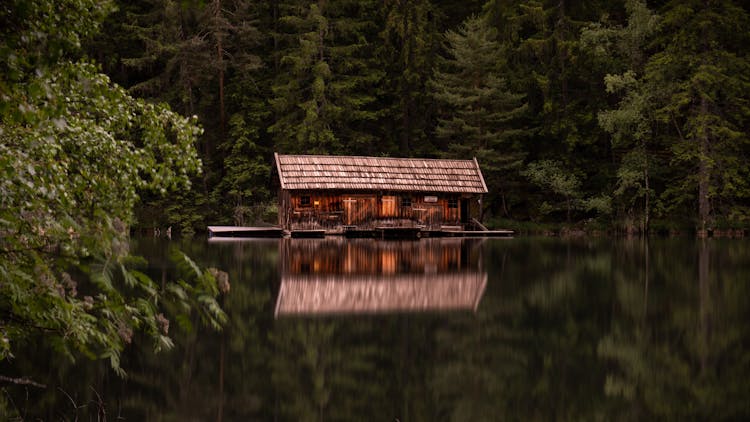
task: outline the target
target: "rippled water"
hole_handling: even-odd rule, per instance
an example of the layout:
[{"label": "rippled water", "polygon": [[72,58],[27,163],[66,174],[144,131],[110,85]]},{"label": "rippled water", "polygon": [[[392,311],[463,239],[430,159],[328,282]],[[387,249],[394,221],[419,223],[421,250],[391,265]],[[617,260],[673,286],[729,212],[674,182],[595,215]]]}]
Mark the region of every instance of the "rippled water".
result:
[{"label": "rippled water", "polygon": [[46,390],[5,386],[4,394],[27,418],[96,420],[104,414],[108,420],[347,420],[407,421],[424,420],[621,420],[746,419],[750,416],[750,241],[733,239],[612,239],[608,238],[426,239],[418,241],[348,240],[333,238],[210,242],[204,239],[171,242],[148,239],[134,240],[133,251],[149,259],[149,273],[156,281],[173,277],[168,249],[178,247],[201,264],[228,271],[232,290],[222,299],[230,322],[221,334],[202,327],[176,333],[176,349],[155,355],[146,344],[133,346],[123,358],[128,379],[119,379],[102,362],[50,360],[48,355],[18,357],[14,367],[49,385]]}]

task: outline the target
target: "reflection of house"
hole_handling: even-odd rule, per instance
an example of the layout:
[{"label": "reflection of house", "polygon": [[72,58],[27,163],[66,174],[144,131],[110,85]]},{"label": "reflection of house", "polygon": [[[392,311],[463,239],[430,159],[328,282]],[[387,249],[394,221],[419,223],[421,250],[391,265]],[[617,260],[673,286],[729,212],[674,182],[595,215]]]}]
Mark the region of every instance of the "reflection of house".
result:
[{"label": "reflection of house", "polygon": [[385,223],[401,226],[430,226],[466,224],[479,214],[481,196],[488,191],[476,160],[422,159],[338,156],[283,155],[275,154],[275,161],[280,184],[279,224],[287,230],[314,227],[339,228],[346,226],[370,227]]},{"label": "reflection of house", "polygon": [[426,239],[420,242],[378,242],[367,240],[326,239],[322,240],[286,240],[281,242],[281,285],[276,306],[276,315],[300,315],[421,311],[475,310],[483,294],[487,281],[487,273],[482,271],[479,251],[474,246],[482,241],[459,239]]},{"label": "reflection of house", "polygon": [[487,274],[478,272],[456,272],[439,274],[405,274],[390,276],[375,275],[371,276],[304,275],[300,274],[283,277],[276,307],[276,315],[301,315],[425,311],[466,310],[476,310],[487,283]]}]

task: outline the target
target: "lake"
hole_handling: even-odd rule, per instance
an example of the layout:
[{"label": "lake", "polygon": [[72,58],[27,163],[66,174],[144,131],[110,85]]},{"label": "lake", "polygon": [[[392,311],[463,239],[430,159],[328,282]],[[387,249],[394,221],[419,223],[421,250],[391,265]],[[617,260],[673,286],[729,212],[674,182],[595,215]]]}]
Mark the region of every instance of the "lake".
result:
[{"label": "lake", "polygon": [[424,239],[416,241],[347,240],[338,238],[228,241],[133,239],[132,252],[148,259],[148,271],[155,281],[173,279],[176,270],[168,255],[177,247],[201,265],[228,272],[231,289],[221,300],[230,320],[222,333],[202,326],[198,318],[170,322],[176,348],[157,354],[136,338],[122,359],[127,378],[117,377],[104,362],[58,360],[41,350],[37,356],[17,356],[12,369],[48,385],[46,389],[5,385],[2,398],[29,420],[129,420],[133,421],[358,420],[388,421],[573,420],[737,420],[750,418],[750,241],[743,239],[643,238],[520,238],[510,239]]}]

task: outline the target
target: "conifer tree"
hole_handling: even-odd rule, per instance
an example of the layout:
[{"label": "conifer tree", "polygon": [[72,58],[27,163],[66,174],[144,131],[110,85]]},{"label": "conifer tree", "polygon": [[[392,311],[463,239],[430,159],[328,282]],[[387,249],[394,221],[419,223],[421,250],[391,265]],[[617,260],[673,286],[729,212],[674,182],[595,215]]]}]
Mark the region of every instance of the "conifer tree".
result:
[{"label": "conifer tree", "polygon": [[527,109],[523,95],[511,92],[505,79],[501,77],[504,58],[504,48],[495,39],[495,31],[487,25],[482,18],[470,17],[456,32],[448,31],[445,36],[447,41],[447,57],[442,61],[431,82],[432,94],[441,106],[435,133],[445,146],[445,156],[464,159],[476,156],[480,160],[487,182],[500,191],[504,214],[508,213],[505,201],[506,190],[521,164],[523,157],[520,141],[527,133],[519,119]]},{"label": "conifer tree", "polygon": [[386,0],[384,4],[385,23],[381,35],[383,46],[380,55],[387,72],[383,95],[386,99],[386,107],[389,118],[383,123],[390,128],[390,137],[398,141],[398,151],[401,156],[434,154],[434,148],[426,136],[432,124],[430,115],[432,111],[430,104],[431,100],[426,85],[430,78],[439,44],[439,31],[437,27],[434,7],[429,0]]},{"label": "conifer tree", "polygon": [[266,131],[271,113],[268,101],[270,94],[269,80],[273,70],[259,56],[269,52],[264,48],[269,38],[259,28],[265,24],[258,17],[268,11],[248,0],[224,1],[224,6],[229,9],[224,11],[226,33],[223,40],[226,50],[226,113],[228,117],[226,138],[221,140],[215,154],[220,161],[222,176],[212,191],[212,203],[221,204],[224,215],[233,217],[235,224],[244,225],[248,217],[258,217],[251,207],[260,205],[269,198],[268,180],[270,176],[270,147]]},{"label": "conifer tree", "polygon": [[653,82],[660,97],[657,117],[672,128],[676,140],[671,149],[676,162],[684,165],[682,173],[672,181],[664,199],[667,208],[691,203],[697,206],[697,226],[704,230],[711,227],[717,215],[734,220],[747,220],[750,191],[750,174],[746,159],[750,150],[750,138],[747,134],[749,81],[750,65],[747,58],[749,41],[747,29],[750,24],[748,11],[730,1],[693,1],[671,1],[664,10],[664,23],[660,46],[663,50],[652,56],[646,66],[647,78]]},{"label": "conifer tree", "polygon": [[274,96],[271,103],[276,114],[276,121],[269,129],[273,134],[279,150],[286,152],[332,154],[348,152],[360,148],[371,149],[376,138],[367,131],[359,129],[363,123],[374,119],[377,115],[367,107],[375,100],[370,92],[379,78],[378,73],[371,70],[375,67],[366,59],[373,49],[367,47],[366,35],[360,32],[361,21],[349,15],[337,15],[339,9],[349,6],[366,12],[371,3],[358,4],[345,2],[329,4],[323,0],[305,7],[301,6],[291,8],[291,13],[280,19],[281,25],[288,31],[284,34],[289,42],[289,47],[284,51],[280,62],[281,70],[273,88]]}]

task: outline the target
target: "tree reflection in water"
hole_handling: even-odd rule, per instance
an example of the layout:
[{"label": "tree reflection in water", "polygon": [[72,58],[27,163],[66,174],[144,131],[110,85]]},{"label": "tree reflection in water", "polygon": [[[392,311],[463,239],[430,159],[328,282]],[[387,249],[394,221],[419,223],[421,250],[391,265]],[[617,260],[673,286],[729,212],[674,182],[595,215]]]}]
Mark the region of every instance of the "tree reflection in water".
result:
[{"label": "tree reflection in water", "polygon": [[[216,267],[230,273],[231,291],[223,298],[230,320],[222,334],[206,330],[196,320],[176,321],[181,327],[193,326],[193,331],[178,330],[174,351],[157,355],[135,343],[123,363],[130,377],[121,379],[109,373],[108,366],[86,360],[51,359],[52,353],[42,350],[3,364],[0,375],[29,377],[47,385],[47,389],[3,384],[0,414],[45,420],[97,418],[103,408],[110,420],[120,416],[130,420],[436,420],[747,419],[750,415],[750,360],[748,356],[750,308],[750,243],[745,240],[703,239],[576,239],[521,238],[510,240],[424,240],[409,242],[347,241],[342,239],[181,243],[181,248],[203,265]],[[138,242],[138,253],[150,259],[152,276],[170,278],[172,269],[166,258],[166,244],[145,239]],[[297,311],[281,311],[290,297]],[[486,283],[468,283],[475,276]]]}]

